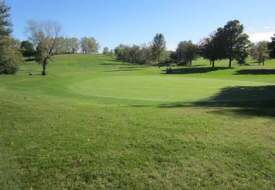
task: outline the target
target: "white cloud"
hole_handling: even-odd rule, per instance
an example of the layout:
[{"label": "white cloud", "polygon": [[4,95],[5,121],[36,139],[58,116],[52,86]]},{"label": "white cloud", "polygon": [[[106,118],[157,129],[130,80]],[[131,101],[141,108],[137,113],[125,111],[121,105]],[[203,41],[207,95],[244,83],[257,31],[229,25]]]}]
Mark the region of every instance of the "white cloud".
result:
[{"label": "white cloud", "polygon": [[270,29],[272,27],[269,26],[265,26],[264,29]]},{"label": "white cloud", "polygon": [[262,32],[260,33],[253,33],[248,36],[250,36],[249,40],[250,38],[250,41],[254,42],[265,41],[271,41],[271,37],[273,37],[275,32]]}]

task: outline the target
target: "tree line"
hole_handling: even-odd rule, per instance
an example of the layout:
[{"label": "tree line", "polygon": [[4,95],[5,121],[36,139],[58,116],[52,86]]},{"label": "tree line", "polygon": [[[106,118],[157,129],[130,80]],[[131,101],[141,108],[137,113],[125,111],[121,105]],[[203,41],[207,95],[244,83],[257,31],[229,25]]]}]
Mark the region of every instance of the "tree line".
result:
[{"label": "tree line", "polygon": [[181,41],[178,45],[176,51],[166,51],[166,43],[163,34],[156,34],[151,43],[141,46],[135,45],[129,46],[122,44],[116,47],[114,51],[118,60],[135,64],[164,64],[175,63],[179,65],[192,65],[192,62],[199,57],[209,60],[210,64],[215,68],[215,61],[219,60],[228,59],[229,61],[228,66],[231,68],[233,60],[237,60],[239,64],[244,64],[246,59],[249,55],[260,63],[264,64],[265,60],[269,58],[275,58],[275,37],[273,38],[271,43],[264,41],[256,43],[250,43],[248,35],[244,33],[244,26],[237,20],[228,21],[224,26],[219,28],[208,36],[202,39],[199,43],[195,44],[191,41]]}]

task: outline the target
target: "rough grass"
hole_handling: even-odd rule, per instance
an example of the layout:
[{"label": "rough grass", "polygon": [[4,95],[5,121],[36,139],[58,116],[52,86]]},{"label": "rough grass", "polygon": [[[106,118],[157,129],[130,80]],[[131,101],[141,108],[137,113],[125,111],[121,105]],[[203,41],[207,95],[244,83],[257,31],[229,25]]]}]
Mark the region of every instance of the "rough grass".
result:
[{"label": "rough grass", "polygon": [[[272,71],[275,67],[275,60],[267,61],[265,67],[258,67],[256,63],[251,63],[252,66],[242,66],[234,65],[234,69],[227,69],[227,60],[217,63],[218,70],[209,70],[207,61],[200,59],[195,62],[193,67],[175,67],[176,74],[166,74],[162,68],[122,64],[107,56],[73,55],[57,56],[48,68],[49,76],[40,76],[41,66],[28,61],[15,76],[0,76],[0,189],[202,189],[275,189],[275,86],[275,75]],[[261,70],[266,68],[271,68],[269,72]],[[33,72],[34,76],[29,76],[28,72]],[[120,68],[115,67],[119,64]]]}]

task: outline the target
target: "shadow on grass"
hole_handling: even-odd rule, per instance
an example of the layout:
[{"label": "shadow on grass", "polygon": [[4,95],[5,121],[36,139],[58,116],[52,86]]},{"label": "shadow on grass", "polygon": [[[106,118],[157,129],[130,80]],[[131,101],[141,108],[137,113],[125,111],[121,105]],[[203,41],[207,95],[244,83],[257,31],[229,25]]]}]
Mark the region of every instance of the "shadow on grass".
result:
[{"label": "shadow on grass", "polygon": [[[214,67],[216,68],[208,67],[202,67],[196,68],[198,67],[193,68],[195,67],[192,67],[188,68],[179,68],[173,69],[173,73],[168,73],[171,74],[189,74],[202,73],[206,73],[214,71],[223,70],[231,69],[233,68],[223,67]],[[166,70],[162,70],[165,72],[166,72]]]},{"label": "shadow on grass", "polygon": [[275,86],[258,86],[254,87],[246,86],[238,86],[236,87],[228,87],[223,89],[218,93],[211,97],[200,101],[191,103],[191,105],[186,103],[177,102],[169,104],[162,104],[157,107],[164,108],[174,108],[195,106],[196,107],[218,107],[229,108],[216,111],[213,111],[220,114],[232,112],[236,114],[243,114],[252,116],[256,116],[275,117]]},{"label": "shadow on grass", "polygon": [[142,68],[128,67],[126,68],[125,68],[113,70],[101,71],[104,72],[118,72],[131,71],[135,71],[142,70]]},{"label": "shadow on grass", "polygon": [[250,75],[248,74],[253,75],[268,75],[275,74],[275,69],[242,69],[244,70],[239,70],[234,74],[237,75]]},{"label": "shadow on grass", "polygon": [[35,61],[35,58],[26,58],[25,61],[28,62]]}]

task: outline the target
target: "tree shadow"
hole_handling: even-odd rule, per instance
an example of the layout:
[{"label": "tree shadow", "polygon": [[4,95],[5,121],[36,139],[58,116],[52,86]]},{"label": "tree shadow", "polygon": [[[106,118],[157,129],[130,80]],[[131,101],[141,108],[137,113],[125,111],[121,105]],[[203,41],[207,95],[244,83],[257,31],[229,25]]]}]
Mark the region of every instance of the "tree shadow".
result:
[{"label": "tree shadow", "polygon": [[223,67],[214,67],[216,68],[208,67],[192,67],[188,68],[179,68],[173,69],[173,73],[166,73],[166,70],[164,70],[162,71],[166,74],[189,74],[202,73],[206,73],[214,71],[223,70],[231,69],[233,68]]},{"label": "tree shadow", "polygon": [[35,61],[35,58],[26,58],[25,60],[26,62],[30,62]]},{"label": "tree shadow", "polygon": [[164,108],[171,108],[188,107],[192,106],[199,107],[205,107],[228,108],[226,109],[222,109],[217,111],[213,111],[213,113],[221,114],[227,112],[232,112],[236,114],[243,114],[252,116],[256,116],[275,117],[275,86],[253,86],[255,87],[247,86],[239,86],[235,87],[228,87],[221,90],[220,92],[209,98],[195,102],[189,103],[189,104],[182,102],[177,102],[169,104],[162,104],[157,107]]},{"label": "tree shadow", "polygon": [[275,69],[242,69],[244,70],[239,70],[234,74],[237,75],[250,75],[248,74],[253,75],[268,75],[275,74]]},{"label": "tree shadow", "polygon": [[142,68],[134,68],[128,67],[130,68],[125,68],[113,70],[101,71],[104,72],[118,72],[131,71],[135,71],[142,70]]}]

